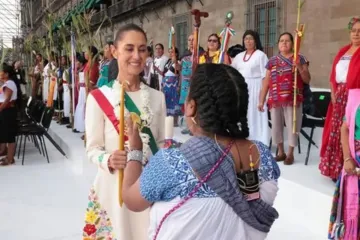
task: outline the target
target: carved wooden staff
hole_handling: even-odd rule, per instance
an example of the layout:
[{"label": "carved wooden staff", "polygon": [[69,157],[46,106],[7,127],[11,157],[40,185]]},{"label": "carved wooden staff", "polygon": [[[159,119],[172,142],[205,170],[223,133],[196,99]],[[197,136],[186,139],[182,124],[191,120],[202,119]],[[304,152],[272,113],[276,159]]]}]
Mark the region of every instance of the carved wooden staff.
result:
[{"label": "carved wooden staff", "polygon": [[297,94],[298,90],[297,86],[298,78],[298,70],[296,65],[299,60],[299,53],[301,41],[302,38],[304,33],[305,26],[304,24],[300,24],[300,19],[301,9],[304,3],[304,1],[298,0],[297,14],[297,18],[296,33],[294,47],[294,56],[293,60],[294,60],[293,66],[294,76],[294,85],[293,106],[293,132],[295,135],[297,128],[296,129],[297,121]]},{"label": "carved wooden staff", "polygon": [[[176,54],[175,50],[176,46],[175,30],[173,26],[172,26],[169,31],[169,42],[168,40],[169,47],[167,48],[172,49],[174,55],[175,54]],[[175,66],[175,70],[174,74],[176,75],[177,73],[176,66],[177,62],[174,62]]]},{"label": "carved wooden staff", "polygon": [[[121,82],[120,97],[120,110],[119,129],[119,150],[124,152],[125,148],[125,123],[124,125],[125,117],[125,82]],[[119,202],[121,208],[123,204],[122,188],[123,189],[124,170],[120,168],[118,177],[119,183]]]},{"label": "carved wooden staff", "polygon": [[195,9],[191,11],[191,14],[194,15],[195,24],[194,25],[194,34],[193,32],[194,40],[194,45],[192,59],[192,73],[194,73],[198,64],[199,60],[199,29],[201,25],[201,17],[206,18],[209,16],[208,12],[202,12],[197,9]]},{"label": "carved wooden staff", "polygon": [[235,30],[230,27],[234,15],[232,11],[231,11],[226,14],[225,22],[225,26],[220,35],[222,39],[220,51],[220,56],[218,62],[219,63],[224,63],[226,54],[231,36],[234,36],[235,34]]}]

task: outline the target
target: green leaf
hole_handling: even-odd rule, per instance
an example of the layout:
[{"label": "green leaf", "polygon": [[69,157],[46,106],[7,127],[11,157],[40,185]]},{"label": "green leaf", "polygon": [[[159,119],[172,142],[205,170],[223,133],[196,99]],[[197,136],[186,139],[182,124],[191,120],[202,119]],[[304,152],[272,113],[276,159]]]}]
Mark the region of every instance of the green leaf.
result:
[{"label": "green leaf", "polygon": [[95,240],[104,240],[106,238],[104,237],[99,237]]},{"label": "green leaf", "polygon": [[99,224],[99,223],[101,219],[100,217],[96,219],[98,220],[95,221],[95,225]]}]

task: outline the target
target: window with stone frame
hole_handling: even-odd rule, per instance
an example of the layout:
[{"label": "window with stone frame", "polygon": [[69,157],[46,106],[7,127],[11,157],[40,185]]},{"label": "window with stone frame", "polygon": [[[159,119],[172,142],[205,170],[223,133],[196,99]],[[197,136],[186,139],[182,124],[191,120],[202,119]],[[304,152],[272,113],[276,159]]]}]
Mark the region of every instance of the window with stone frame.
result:
[{"label": "window with stone frame", "polygon": [[191,27],[190,29],[191,16],[188,14],[183,15],[177,16],[173,18],[173,25],[175,30],[176,44],[177,49],[178,47],[179,53],[179,57],[184,54],[187,49],[187,40],[190,33]]},{"label": "window with stone frame", "polygon": [[281,0],[247,0],[247,28],[252,29],[258,32],[265,52],[269,57],[273,56],[277,51],[277,38],[279,34],[279,22],[281,4]]}]

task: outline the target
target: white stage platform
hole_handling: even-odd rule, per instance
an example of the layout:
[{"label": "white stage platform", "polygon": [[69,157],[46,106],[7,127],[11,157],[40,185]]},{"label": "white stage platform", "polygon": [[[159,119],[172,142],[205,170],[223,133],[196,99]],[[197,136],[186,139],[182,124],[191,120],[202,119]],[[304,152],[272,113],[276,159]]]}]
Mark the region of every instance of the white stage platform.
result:
[{"label": "white stage platform", "polygon": [[[19,160],[15,166],[0,168],[0,187],[3,193],[0,197],[0,234],[4,240],[76,240],[81,239],[84,215],[87,203],[87,196],[96,172],[95,166],[86,160],[84,146],[80,138],[82,134],[74,134],[68,129],[53,122],[49,132],[64,150],[68,158],[64,158],[48,143],[51,164],[47,164],[45,159],[34,149],[29,148],[26,159],[25,166],[21,166]],[[312,148],[309,165],[305,167],[304,162],[307,141],[302,138],[302,154],[296,154],[296,163],[291,166],[285,166],[280,162],[282,173],[279,181],[280,191],[275,204],[280,216],[271,231],[267,239],[274,240],[301,240],[305,239],[318,240],[327,239],[327,231],[329,215],[334,185],[331,181],[321,176],[317,168],[319,160],[319,149]],[[320,146],[321,130],[317,130],[313,140]],[[185,140],[188,137],[180,134],[180,129],[176,129],[176,139]]]}]

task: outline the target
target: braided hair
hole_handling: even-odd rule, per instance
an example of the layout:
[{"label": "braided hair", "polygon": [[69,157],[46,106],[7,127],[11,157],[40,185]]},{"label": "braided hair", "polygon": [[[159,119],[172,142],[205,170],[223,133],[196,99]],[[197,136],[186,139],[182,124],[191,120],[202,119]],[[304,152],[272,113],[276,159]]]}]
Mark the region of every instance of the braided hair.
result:
[{"label": "braided hair", "polygon": [[236,70],[230,66],[223,64],[214,64],[210,63],[199,65],[193,75],[190,86],[188,100],[194,100],[196,104],[196,114],[198,118],[197,121],[199,125],[205,132],[222,136],[240,139],[246,139],[249,135],[249,131],[247,119],[248,99],[248,92],[247,85],[243,76]]}]

